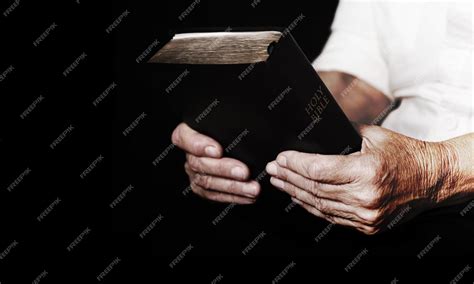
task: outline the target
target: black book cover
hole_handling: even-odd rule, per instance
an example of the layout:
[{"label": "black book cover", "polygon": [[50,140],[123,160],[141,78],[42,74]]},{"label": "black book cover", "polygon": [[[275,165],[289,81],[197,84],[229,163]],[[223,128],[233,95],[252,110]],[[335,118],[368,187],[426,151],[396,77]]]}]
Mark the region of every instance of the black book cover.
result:
[{"label": "black book cover", "polygon": [[[217,140],[223,147],[225,156],[238,159],[249,165],[253,179],[263,173],[266,163],[274,159],[281,151],[288,150],[326,154],[348,154],[360,150],[361,139],[290,33],[283,33],[279,41],[271,44],[268,49],[270,55],[266,61],[249,64],[183,64],[153,63],[152,81],[160,85],[159,94],[167,97],[173,107],[190,127]],[[164,89],[163,82],[169,82]]]}]

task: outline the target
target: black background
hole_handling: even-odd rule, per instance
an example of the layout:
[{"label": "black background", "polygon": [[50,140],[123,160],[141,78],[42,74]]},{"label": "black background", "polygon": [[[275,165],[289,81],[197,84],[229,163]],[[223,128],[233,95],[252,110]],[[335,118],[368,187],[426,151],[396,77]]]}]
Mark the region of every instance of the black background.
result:
[{"label": "black background", "polygon": [[[329,224],[296,207],[286,213],[285,208],[290,202],[288,197],[274,190],[265,182],[264,192],[272,197],[272,204],[261,202],[251,206],[235,206],[216,226],[211,223],[228,205],[209,202],[183,192],[189,183],[183,169],[184,154],[176,147],[155,167],[151,163],[170,143],[171,132],[179,121],[166,104],[165,88],[172,82],[150,82],[150,68],[134,60],[156,39],[161,42],[148,57],[165,44],[171,29],[262,27],[286,27],[302,13],[305,17],[291,32],[309,59],[313,61],[327,40],[337,1],[278,2],[263,0],[253,8],[252,1],[201,1],[182,22],[177,18],[193,1],[138,1],[104,2],[92,1],[22,2],[7,16],[0,15],[0,28],[3,48],[0,64],[0,73],[12,65],[15,69],[0,82],[0,187],[0,254],[15,240],[19,243],[0,262],[0,284],[31,282],[45,269],[49,274],[39,283],[95,283],[97,277],[118,256],[121,261],[101,280],[110,283],[126,280],[132,283],[141,283],[151,277],[147,283],[177,283],[187,279],[200,283],[209,283],[221,273],[223,282],[270,282],[293,260],[296,264],[281,281],[291,283],[301,276],[314,283],[336,282],[341,279],[388,284],[395,278],[402,283],[414,283],[417,279],[448,283],[467,265],[473,265],[473,214],[462,217],[458,213],[466,204],[450,210],[428,212],[413,221],[380,235],[366,236],[346,228],[334,227],[318,244],[313,239]],[[415,256],[438,234],[442,238],[425,257],[419,259]],[[91,231],[70,253],[65,249],[87,226]],[[84,51],[88,55],[66,78],[61,74]],[[19,115],[41,94],[45,98],[24,120]],[[369,251],[350,272],[343,270],[364,247]],[[116,207],[110,209],[109,205],[130,183],[134,187]],[[75,128],[53,150],[49,146],[70,124]],[[114,81],[117,86],[96,108],[92,103]],[[241,251],[261,232],[267,233],[245,257]],[[80,175],[100,154],[105,158],[83,180]],[[143,239],[138,236],[160,213],[164,217]],[[58,26],[36,47],[32,44],[54,21]],[[29,166],[31,171],[10,193],[6,188]],[[142,112],[147,114],[127,137],[122,133]],[[36,219],[57,197],[61,200],[40,223]],[[191,243],[192,249],[173,269],[169,265]],[[106,28],[126,10],[130,13],[108,34]],[[465,274],[463,280],[472,283],[473,271]],[[0,6],[2,14],[13,2],[4,2]]]}]

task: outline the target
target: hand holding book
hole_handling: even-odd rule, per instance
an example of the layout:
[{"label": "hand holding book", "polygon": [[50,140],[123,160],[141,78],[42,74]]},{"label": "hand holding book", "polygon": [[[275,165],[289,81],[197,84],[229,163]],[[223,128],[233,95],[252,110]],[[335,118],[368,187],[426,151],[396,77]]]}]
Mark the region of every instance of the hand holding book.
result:
[{"label": "hand holding book", "polygon": [[242,162],[233,158],[223,157],[223,148],[217,141],[192,129],[186,123],[181,123],[174,131],[172,135],[172,142],[186,152],[186,157],[185,170],[189,177],[192,191],[202,197],[214,201],[241,204],[249,204],[254,203],[260,191],[260,184],[256,181],[249,181],[250,173],[249,168]]}]

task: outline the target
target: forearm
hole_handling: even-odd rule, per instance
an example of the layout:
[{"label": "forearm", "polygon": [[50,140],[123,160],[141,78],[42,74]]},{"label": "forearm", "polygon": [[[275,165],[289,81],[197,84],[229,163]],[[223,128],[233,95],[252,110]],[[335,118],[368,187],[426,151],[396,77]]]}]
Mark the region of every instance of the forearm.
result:
[{"label": "forearm", "polygon": [[366,124],[370,124],[387,108],[390,103],[389,99],[382,93],[356,77],[340,72],[319,72],[318,74],[331,92],[336,100],[350,120],[356,122]]},{"label": "forearm", "polygon": [[428,179],[434,185],[433,192],[435,193],[433,197],[437,205],[441,206],[454,204],[463,202],[474,198],[474,137],[474,133],[464,135],[445,141],[437,143],[431,143],[436,153],[435,156],[436,165],[427,166],[436,169],[429,174]]}]

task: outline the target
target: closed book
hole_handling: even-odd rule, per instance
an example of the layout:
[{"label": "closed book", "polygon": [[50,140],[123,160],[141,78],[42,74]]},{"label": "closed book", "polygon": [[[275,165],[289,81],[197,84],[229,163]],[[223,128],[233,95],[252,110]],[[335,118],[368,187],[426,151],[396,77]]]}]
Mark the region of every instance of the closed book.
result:
[{"label": "closed book", "polygon": [[361,138],[343,112],[294,39],[291,34],[278,31],[241,31],[239,32],[215,32],[183,33],[177,34],[149,60],[149,64],[153,64],[153,81],[159,82],[161,95],[167,98],[173,107],[190,127],[217,140],[222,145],[224,156],[239,159],[250,167],[252,179],[263,176],[266,163],[275,159],[279,152],[286,150],[294,150],[311,153],[332,154],[348,154],[360,150]]}]

